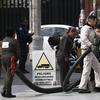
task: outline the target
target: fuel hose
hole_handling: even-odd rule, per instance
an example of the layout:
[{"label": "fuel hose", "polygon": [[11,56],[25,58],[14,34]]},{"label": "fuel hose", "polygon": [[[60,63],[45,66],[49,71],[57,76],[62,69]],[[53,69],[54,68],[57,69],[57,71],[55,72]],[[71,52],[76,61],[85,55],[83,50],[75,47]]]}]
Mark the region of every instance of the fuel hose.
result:
[{"label": "fuel hose", "polygon": [[78,84],[79,84],[79,80],[70,85],[67,85],[68,81],[70,78],[76,66],[87,54],[91,52],[91,48],[88,48],[85,53],[78,58],[69,71],[65,78],[63,85],[65,87],[61,87],[49,88],[43,88],[38,86],[34,84],[30,81],[28,80],[26,76],[24,76],[24,74],[18,69],[16,70],[16,74],[29,88],[37,92],[44,93],[53,93],[62,92],[64,90],[69,91],[70,90]]},{"label": "fuel hose", "polygon": [[39,87],[31,82],[31,80],[30,82],[18,68],[16,71],[17,76],[28,86],[28,87],[37,92],[44,93],[53,93],[62,92],[63,91],[62,87],[48,88],[43,88]]}]

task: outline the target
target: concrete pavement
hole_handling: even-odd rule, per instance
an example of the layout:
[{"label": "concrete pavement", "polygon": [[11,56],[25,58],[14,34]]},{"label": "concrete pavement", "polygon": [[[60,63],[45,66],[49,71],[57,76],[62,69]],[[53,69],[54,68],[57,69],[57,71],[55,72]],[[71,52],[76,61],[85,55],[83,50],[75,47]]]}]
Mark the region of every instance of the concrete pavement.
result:
[{"label": "concrete pavement", "polygon": [[[27,87],[15,74],[12,90],[14,95],[15,94],[17,97],[15,98],[5,98],[0,95],[0,100],[7,100],[5,99],[10,100],[12,99],[17,100],[23,100],[25,99],[32,100],[36,99],[34,100],[55,100],[53,99],[58,100],[78,100],[76,99],[83,100],[98,100],[100,97],[100,93],[95,93],[93,92],[89,94],[80,94],[76,92],[72,92],[72,91],[66,93],[64,92],[57,93],[51,94],[44,94],[36,92]],[[31,71],[32,73],[32,67],[31,62],[27,62],[27,70],[31,72],[29,74],[25,74],[26,77],[28,77],[28,79],[32,81],[32,76]],[[6,73],[2,72],[2,76],[1,76],[2,78],[0,80],[0,91],[1,91],[3,84],[5,74]],[[80,74],[73,73],[75,74],[71,75],[73,76],[72,79],[73,81],[80,77]],[[59,75],[59,70],[57,70],[57,81],[58,81],[60,80]]]},{"label": "concrete pavement", "polygon": [[[100,96],[100,93],[96,93],[84,94],[80,94],[75,92],[74,94],[74,92],[70,92],[66,93],[65,92],[50,94],[44,94],[40,93],[30,90],[27,86],[23,85],[13,85],[13,94],[14,94],[18,97],[14,98],[5,98],[0,95],[0,100],[9,100],[13,99],[16,100],[26,100],[24,99],[31,100],[55,100],[53,99],[58,100],[78,100],[76,99],[83,100],[99,100]],[[0,87],[1,89],[1,85]]]}]

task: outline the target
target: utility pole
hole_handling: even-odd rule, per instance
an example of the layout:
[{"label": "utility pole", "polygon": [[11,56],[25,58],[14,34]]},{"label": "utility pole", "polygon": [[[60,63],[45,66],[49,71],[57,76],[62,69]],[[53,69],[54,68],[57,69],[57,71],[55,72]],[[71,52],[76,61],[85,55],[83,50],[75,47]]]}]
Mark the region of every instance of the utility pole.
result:
[{"label": "utility pole", "polygon": [[41,19],[41,0],[29,0],[29,18],[30,22],[29,27],[30,27],[30,31],[35,33],[35,35],[40,35]]},{"label": "utility pole", "polygon": [[32,20],[32,25],[31,23],[32,27],[32,31],[34,31],[35,35],[40,35],[41,23],[41,0],[31,0],[32,5],[31,6],[31,16],[32,14],[31,18],[32,16],[31,22]]},{"label": "utility pole", "polygon": [[41,32],[41,0],[30,0],[30,4],[29,2],[30,6],[29,10],[30,14],[29,13],[30,17],[29,16],[30,20],[30,30],[32,34],[34,31],[33,40],[33,41],[30,46],[30,57],[32,55],[32,51],[35,50],[42,50],[43,48],[43,38],[40,36]]},{"label": "utility pole", "polygon": [[33,33],[32,26],[32,0],[29,0],[29,33]]}]

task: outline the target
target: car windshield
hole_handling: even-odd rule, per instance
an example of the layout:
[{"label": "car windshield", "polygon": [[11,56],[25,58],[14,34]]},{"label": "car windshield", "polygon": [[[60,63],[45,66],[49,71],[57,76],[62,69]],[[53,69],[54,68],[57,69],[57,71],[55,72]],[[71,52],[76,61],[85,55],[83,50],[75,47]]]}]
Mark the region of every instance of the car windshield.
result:
[{"label": "car windshield", "polygon": [[43,27],[45,28],[41,28],[41,35],[44,36],[51,36],[58,35],[62,36],[64,34],[67,29],[63,28],[55,27]]},{"label": "car windshield", "polygon": [[45,28],[41,28],[41,35],[44,36],[49,36],[53,34],[53,29],[49,27],[43,27]]}]

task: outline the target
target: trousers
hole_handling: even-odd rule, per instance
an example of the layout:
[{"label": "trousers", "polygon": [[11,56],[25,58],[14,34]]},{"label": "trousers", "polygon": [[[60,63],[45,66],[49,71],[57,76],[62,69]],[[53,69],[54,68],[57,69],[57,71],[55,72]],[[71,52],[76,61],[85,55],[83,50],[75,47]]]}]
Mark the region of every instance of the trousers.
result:
[{"label": "trousers", "polygon": [[69,70],[69,63],[65,60],[65,56],[61,53],[63,52],[58,51],[57,56],[57,62],[60,68],[60,78],[61,86],[63,86],[63,83],[66,76]]},{"label": "trousers", "polygon": [[26,44],[25,48],[23,45],[20,49],[21,54],[20,52],[19,66],[20,71],[21,70],[25,70],[25,65],[26,63],[29,50],[28,46]]},{"label": "trousers", "polygon": [[11,57],[3,57],[2,59],[2,63],[4,68],[6,72],[6,76],[4,85],[2,93],[3,92],[5,92],[5,94],[11,94],[12,90],[11,92],[12,89],[11,88],[12,84],[15,71],[16,63],[15,59]]},{"label": "trousers", "polygon": [[[93,68],[95,77],[95,85],[96,87],[100,87],[100,65],[97,59],[93,53],[94,52],[91,52],[84,58],[83,63],[83,69],[81,79],[79,86],[80,89],[86,89],[87,88],[87,84],[89,80],[90,77],[88,76],[90,76],[91,68]],[[82,50],[82,55],[85,51],[86,50]]]}]

